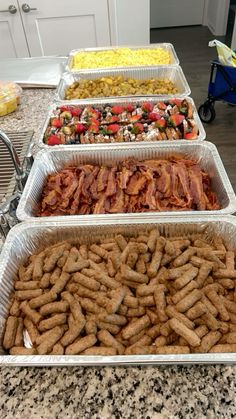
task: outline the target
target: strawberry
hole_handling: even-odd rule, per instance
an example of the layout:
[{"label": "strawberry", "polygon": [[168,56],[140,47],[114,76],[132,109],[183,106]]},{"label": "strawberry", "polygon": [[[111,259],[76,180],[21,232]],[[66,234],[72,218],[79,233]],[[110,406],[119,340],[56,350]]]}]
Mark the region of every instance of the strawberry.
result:
[{"label": "strawberry", "polygon": [[60,138],[57,136],[52,134],[52,135],[49,136],[47,142],[47,144],[51,146],[60,144],[62,143]]},{"label": "strawberry", "polygon": [[127,104],[125,107],[125,109],[129,112],[133,112],[134,110],[134,106],[131,104]]},{"label": "strawberry", "polygon": [[166,127],[167,123],[165,119],[163,118],[159,119],[159,120],[155,122],[155,127],[161,130],[164,130]]},{"label": "strawberry", "polygon": [[91,110],[90,115],[95,119],[99,119],[99,118],[101,114],[98,110],[91,108]]},{"label": "strawberry", "polygon": [[98,110],[93,108],[94,107],[88,106],[89,107],[85,108],[86,118],[90,119],[92,118],[97,120],[97,118],[98,120],[101,114]]},{"label": "strawberry", "polygon": [[51,126],[55,127],[56,128],[61,128],[62,124],[61,120],[58,118],[53,118],[51,121]]},{"label": "strawberry", "polygon": [[153,109],[153,105],[152,104],[148,102],[144,102],[142,105],[142,107],[141,107],[143,111],[149,113],[150,111],[151,113]]},{"label": "strawberry", "polygon": [[141,115],[134,115],[132,116],[131,116],[130,120],[131,124],[133,121],[133,123],[137,122],[141,119]]},{"label": "strawberry", "polygon": [[117,133],[120,128],[121,127],[117,124],[112,124],[108,126],[107,129],[107,133],[109,134],[113,134]]},{"label": "strawberry", "polygon": [[95,124],[91,124],[88,128],[88,132],[89,131],[94,134],[97,134],[99,131],[99,125]]},{"label": "strawberry", "polygon": [[124,110],[125,109],[121,106],[116,105],[118,106],[113,106],[111,109],[111,111],[112,113],[117,115],[122,113]]},{"label": "strawberry", "polygon": [[110,119],[110,122],[118,122],[119,120],[120,119],[116,116],[112,116]]},{"label": "strawberry", "polygon": [[63,106],[62,106],[59,108],[61,112],[68,111],[72,110],[71,109],[71,106],[65,105]]},{"label": "strawberry", "polygon": [[79,117],[81,115],[82,111],[82,109],[78,107],[74,107],[76,108],[72,108],[71,111],[72,116],[76,116]]},{"label": "strawberry", "polygon": [[168,120],[168,125],[173,127],[177,127],[178,126],[182,123],[185,118],[184,115],[181,115],[176,113],[176,114],[171,115]]},{"label": "strawberry", "polygon": [[79,123],[75,125],[75,132],[80,134],[84,132],[86,129],[85,125],[84,125],[80,123]]},{"label": "strawberry", "polygon": [[154,112],[152,112],[148,114],[148,119],[152,121],[156,121],[160,119],[161,117],[158,113]]},{"label": "strawberry", "polygon": [[160,110],[164,110],[168,107],[167,106],[164,102],[159,102],[158,105],[157,105]]},{"label": "strawberry", "polygon": [[189,140],[193,140],[197,138],[197,135],[193,132],[189,132],[184,135],[184,139]]},{"label": "strawberry", "polygon": [[178,105],[176,106],[181,107],[182,103],[183,100],[181,99],[173,99],[169,100],[169,103],[172,105]]},{"label": "strawberry", "polygon": [[95,125],[99,126],[100,124],[99,120],[98,120],[95,118],[91,118],[90,120],[89,118],[88,124],[91,125]]},{"label": "strawberry", "polygon": [[144,130],[143,124],[139,123],[135,123],[133,126],[132,130],[130,131],[134,134],[139,134],[143,132]]}]

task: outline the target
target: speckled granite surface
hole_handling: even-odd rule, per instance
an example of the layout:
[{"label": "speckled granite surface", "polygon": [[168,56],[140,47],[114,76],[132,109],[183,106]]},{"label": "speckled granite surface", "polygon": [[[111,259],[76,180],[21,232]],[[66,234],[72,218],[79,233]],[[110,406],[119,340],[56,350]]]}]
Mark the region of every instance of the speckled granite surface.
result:
[{"label": "speckled granite surface", "polygon": [[[122,418],[168,419],[177,418],[189,419],[194,418],[200,419],[231,418],[236,418],[236,366],[212,366],[166,367],[94,368],[22,368],[4,367],[0,369],[0,419],[48,419],[83,418],[88,419],[113,418],[117,419]],[[36,139],[44,120],[50,103],[53,97],[54,90],[24,90],[22,104],[16,112],[6,117],[0,119],[1,129],[12,130],[34,129]]]},{"label": "speckled granite surface", "polygon": [[37,137],[39,134],[45,121],[46,115],[54,96],[55,90],[51,89],[24,89],[21,99],[21,103],[18,107],[16,111],[4,117],[0,117],[0,128],[7,131],[14,131],[35,130],[34,139],[36,143]]},{"label": "speckled granite surface", "polygon": [[113,368],[28,368],[3,368],[1,372],[2,378],[0,400],[0,418],[48,419],[83,418],[89,419],[108,418],[146,418],[169,419],[173,418],[188,419],[195,418],[199,419],[232,418],[236,418],[235,388],[236,368],[220,366],[210,367],[202,366],[196,367],[165,367],[155,368],[151,367]]}]

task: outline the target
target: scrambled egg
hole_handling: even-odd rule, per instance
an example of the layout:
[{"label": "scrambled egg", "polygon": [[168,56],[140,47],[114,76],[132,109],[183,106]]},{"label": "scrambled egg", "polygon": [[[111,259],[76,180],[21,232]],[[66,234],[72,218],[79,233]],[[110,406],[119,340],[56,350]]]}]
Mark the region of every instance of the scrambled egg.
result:
[{"label": "scrambled egg", "polygon": [[163,65],[167,65],[171,63],[170,55],[168,51],[162,48],[145,49],[141,49],[133,50],[129,48],[117,48],[117,49],[101,51],[87,52],[77,52],[73,58],[72,69],[89,69],[94,68],[115,67],[140,66]]}]

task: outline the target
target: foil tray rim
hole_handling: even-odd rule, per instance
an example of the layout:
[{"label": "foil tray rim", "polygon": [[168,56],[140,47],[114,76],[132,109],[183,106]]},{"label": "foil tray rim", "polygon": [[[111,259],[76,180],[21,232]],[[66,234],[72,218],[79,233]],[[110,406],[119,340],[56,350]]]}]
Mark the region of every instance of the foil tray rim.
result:
[{"label": "foil tray rim", "polygon": [[[70,72],[71,72],[75,71],[71,68],[71,64],[73,57],[76,53],[83,52],[91,52],[113,50],[120,48],[128,48],[136,50],[137,49],[149,49],[162,48],[170,50],[172,57],[173,63],[169,64],[173,66],[178,66],[180,62],[174,47],[172,43],[153,43],[155,44],[143,45],[121,45],[104,47],[90,48],[86,48],[74,49],[70,51],[66,65],[66,70]],[[108,67],[111,68],[124,68],[122,67]],[[136,69],[137,66],[132,67]],[[76,70],[77,72],[81,70]]]},{"label": "foil tray rim", "polygon": [[[219,172],[229,201],[227,206],[219,210],[205,211],[197,211],[198,215],[207,215],[210,213],[211,215],[224,214],[233,214],[236,210],[236,196],[221,159],[216,147],[213,143],[206,141],[193,141],[189,143],[184,140],[179,140],[177,144],[172,142],[170,144],[167,142],[160,144],[156,147],[152,145],[144,145],[137,150],[138,151],[146,150],[157,151],[163,149],[167,151],[174,148],[173,153],[190,152],[192,147],[196,146],[201,148],[210,150],[215,165]],[[35,173],[38,167],[43,161],[44,154],[46,159],[50,157],[51,154],[56,153],[63,155],[63,150],[53,149],[47,150],[42,150],[36,155],[35,160],[16,211],[17,218],[22,221],[31,218],[36,218],[35,216],[29,215],[25,210],[25,202],[31,192],[34,181]],[[101,153],[109,150],[106,146],[99,147],[99,150],[90,145],[90,146],[81,147],[79,150],[77,146],[71,146],[67,151],[68,154],[73,155],[74,153],[93,152],[97,151]],[[171,215],[178,217],[184,214],[186,216],[193,213],[193,211],[171,211]],[[154,215],[163,217],[165,215],[169,215],[169,212],[148,212],[149,216]],[[144,213],[130,213],[128,218],[136,217],[141,219],[145,217]],[[114,152],[114,156],[117,156],[117,152],[119,153],[121,149],[117,150],[117,146],[109,147],[110,152]],[[94,218],[98,219],[104,216],[104,214],[92,214],[88,216],[92,219]],[[70,215],[69,218],[84,219],[85,215]],[[109,218],[114,219],[117,214],[109,214]],[[121,219],[128,214],[122,213],[118,215]],[[181,150],[181,145],[186,147],[185,151]],[[67,218],[69,215],[57,217],[60,218]],[[57,218],[53,216],[54,217],[42,217],[48,219]],[[133,147],[129,147],[128,150],[131,151]]]},{"label": "foil tray rim", "polygon": [[[219,353],[213,354],[209,353],[207,354],[171,354],[149,355],[127,355],[105,356],[90,356],[74,355],[70,356],[64,355],[26,355],[22,356],[4,355],[0,355],[0,366],[27,366],[31,367],[48,366],[108,366],[112,365],[116,366],[121,365],[125,366],[134,365],[182,365],[195,364],[199,365],[204,364],[236,364],[236,353]],[[36,227],[40,229],[51,227],[55,228],[60,227],[72,227],[76,225],[79,227],[85,227],[84,222],[78,225],[76,221],[69,220],[65,222],[61,220],[57,222],[52,223],[42,220],[36,221],[26,221],[13,227],[8,236],[4,245],[4,250],[0,257],[0,273],[9,264],[8,260],[11,247],[14,245],[14,241],[18,235],[29,229],[32,235],[32,226]],[[182,224],[205,224],[206,226],[213,223],[229,223],[236,228],[236,217],[229,215],[222,216],[224,217],[200,216],[195,218],[191,216],[180,218],[178,222]],[[132,224],[138,223],[144,226],[151,224],[159,225],[166,224],[176,224],[176,218],[171,216],[161,218],[160,220],[155,217],[150,217],[140,222],[135,219],[132,220]],[[114,224],[104,218],[103,222],[93,224],[97,226],[100,225],[105,227]],[[131,220],[125,219],[120,223],[124,225]],[[88,222],[87,227],[92,225]]]},{"label": "foil tray rim", "polygon": [[[194,141],[202,141],[206,139],[206,132],[198,114],[196,106],[193,99],[189,96],[183,97],[176,96],[175,99],[185,99],[189,100],[193,107],[194,115],[194,120],[197,124],[199,129],[199,134],[197,140],[186,140],[182,139],[178,140],[150,141],[131,142],[131,143],[122,142],[89,144],[83,145],[79,144],[73,145],[63,145],[49,146],[43,142],[45,132],[47,128],[50,119],[54,111],[57,107],[70,104],[71,106],[102,105],[107,103],[108,101],[105,99],[88,100],[88,99],[81,101],[59,101],[55,100],[51,105],[47,113],[41,132],[39,136],[34,139],[39,149],[38,152],[42,149],[49,150],[53,148],[54,150],[61,149],[67,150],[73,147],[77,147],[79,151],[83,147],[94,147],[98,149],[98,151],[102,147],[108,147],[129,148],[133,146],[140,147],[148,145],[157,147],[163,144],[177,144],[181,141],[184,141],[186,143],[191,143]],[[120,100],[117,98],[113,98],[113,100],[109,100],[109,104],[113,105],[122,103],[129,100],[129,103],[141,103],[144,101],[148,101],[151,103],[158,102],[158,98],[153,96],[147,97],[148,96],[141,97],[139,96],[134,98],[129,96]],[[160,101],[166,100],[170,100],[170,98],[166,96],[162,98],[158,97]]]}]

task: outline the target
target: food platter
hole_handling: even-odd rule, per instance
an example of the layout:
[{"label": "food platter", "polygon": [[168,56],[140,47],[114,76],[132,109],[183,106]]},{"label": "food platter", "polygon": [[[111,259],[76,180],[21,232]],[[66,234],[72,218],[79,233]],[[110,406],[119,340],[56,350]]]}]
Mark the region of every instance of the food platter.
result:
[{"label": "food platter", "polygon": [[[170,57],[170,65],[179,65],[179,60],[172,44],[168,43],[156,43],[158,44],[153,44],[142,46],[132,46],[128,45],[121,47],[123,46],[108,47],[90,48],[76,49],[71,51],[69,55],[66,67],[66,71],[73,72],[79,72],[79,69],[73,69],[73,63],[74,57],[78,54],[82,53],[83,55],[87,53],[95,53],[114,52],[118,51],[123,48],[128,49],[132,51],[147,50],[155,50],[161,48],[164,52],[169,53]],[[148,65],[148,61],[146,58],[144,66],[146,67]],[[136,67],[137,65],[134,61],[132,67]],[[116,64],[116,66],[112,68],[119,68]],[[103,68],[107,68],[105,64]],[[127,51],[128,56],[130,51]],[[124,65],[120,66],[120,67],[124,67]],[[119,58],[118,62],[121,60]]]},{"label": "food platter", "polygon": [[[144,231],[157,227],[161,234],[169,238],[179,236],[188,237],[192,234],[209,240],[215,235],[222,237],[228,247],[235,252],[236,248],[235,241],[235,230],[236,226],[234,217],[230,216],[213,217],[209,216],[201,216],[197,217],[179,217],[178,222],[172,217],[164,217],[157,221],[155,217],[149,217],[141,221],[136,219],[123,219],[117,218],[114,222],[104,218],[98,222],[86,219],[81,223],[75,220],[58,221],[53,223],[43,220],[23,223],[13,228],[9,234],[0,258],[1,275],[0,280],[1,293],[0,302],[0,330],[2,334],[9,307],[9,300],[13,286],[13,281],[20,263],[36,250],[42,248],[42,243],[46,238],[48,246],[62,240],[77,240],[81,243],[88,243],[98,236],[105,238],[120,234],[136,235]],[[195,364],[236,363],[235,353],[204,353],[151,355],[84,356],[68,355],[61,356],[43,355],[19,356],[7,355],[1,348],[0,365],[26,366],[101,365],[150,365],[173,364]]]},{"label": "food platter", "polygon": [[[17,366],[110,365],[139,365],[236,363],[235,256],[235,218],[231,216],[236,210],[236,197],[216,148],[213,144],[204,140],[206,135],[192,99],[188,97],[190,90],[172,44],[163,43],[146,46],[95,48],[72,50],[69,56],[65,73],[62,77],[37,144],[42,150],[37,154],[16,213],[21,223],[10,231],[0,256],[0,364]],[[110,77],[111,86],[117,77],[130,79],[130,84],[137,80],[166,79],[170,85],[170,94],[143,94],[130,96],[122,93],[120,97],[102,93],[86,99],[72,99],[70,84],[90,80],[91,84]],[[157,122],[158,134],[154,142],[146,135],[152,122]],[[44,140],[62,134],[62,143],[45,144]],[[117,141],[115,135],[122,127],[126,140]],[[150,53],[150,66],[141,60]],[[156,106],[160,115],[151,115]],[[92,118],[83,119],[92,109]],[[83,128],[78,138],[72,134]],[[97,140],[96,134],[102,134],[102,141]],[[95,135],[86,138],[87,131]],[[155,67],[152,61],[157,52]],[[116,55],[121,58],[115,64]],[[110,57],[107,62],[100,59]]]},{"label": "food platter", "polygon": [[[46,179],[49,174],[58,172],[67,166],[75,166],[79,164],[116,165],[128,158],[142,160],[160,158],[167,158],[176,154],[184,156],[186,158],[193,158],[198,161],[202,169],[206,170],[210,175],[212,187],[217,194],[220,206],[220,209],[210,211],[211,215],[234,213],[236,208],[236,200],[235,195],[216,148],[213,144],[205,141],[194,141],[190,143],[185,141],[180,141],[177,143],[159,144],[158,147],[151,146],[133,147],[118,149],[114,147],[100,147],[99,150],[92,147],[82,147],[78,150],[78,146],[72,146],[67,150],[56,150],[52,148],[46,152],[42,151],[36,156],[33,166],[16,212],[19,220],[25,220],[36,216],[39,209],[39,202]],[[189,211],[172,211],[171,215],[176,216],[183,215],[189,215]],[[134,214],[130,213],[129,218],[136,217],[141,219],[146,216],[145,213],[138,213]],[[157,213],[149,212],[150,216],[155,214],[159,216],[170,215],[169,212],[162,211]],[[209,211],[193,211],[191,214],[208,215]],[[96,214],[88,216],[93,220],[104,216],[100,214]],[[111,219],[116,219],[116,214],[105,214]],[[79,219],[85,216],[75,215],[69,217]],[[120,213],[119,216],[121,218],[128,215]],[[57,221],[57,216],[52,218]]]},{"label": "food platter", "polygon": [[[166,140],[155,140],[160,137],[160,133],[166,132],[166,129],[162,128],[158,129],[150,128],[156,124],[146,119],[135,121],[139,124],[131,123],[131,119],[139,117],[138,113],[142,108],[144,104],[149,104],[146,106],[158,108],[158,104],[165,107],[166,111],[161,110],[160,112],[165,115],[165,119],[168,120],[168,115],[172,110],[168,111],[167,103],[181,102],[185,101],[192,110],[191,112],[192,118],[179,116],[187,121],[186,129],[183,121],[178,127],[179,139],[183,139],[184,136],[183,129],[187,132],[186,139],[194,129],[195,134],[193,139],[198,140],[204,140],[206,135],[202,124],[199,117],[193,100],[189,97],[185,99],[179,98],[172,99],[164,98],[160,100],[148,97],[140,98],[129,98],[122,100],[114,99],[110,99],[108,103],[105,99],[90,101],[83,101],[68,107],[67,102],[56,102],[51,106],[42,129],[41,133],[36,141],[38,148],[47,149],[52,148],[45,141],[45,136],[50,126],[52,127],[50,133],[57,136],[58,132],[62,132],[65,126],[72,127],[71,133],[74,134],[74,124],[82,123],[82,127],[86,126],[86,119],[83,120],[83,113],[87,119],[88,110],[90,114],[93,108],[100,116],[106,108],[105,114],[110,113],[109,109],[127,109],[132,107],[133,111],[130,116],[130,120],[118,122],[120,127],[124,127],[119,137],[116,142],[114,135],[110,140],[104,136],[94,144],[93,136],[91,136],[91,145],[98,147],[106,145],[107,147],[114,146],[114,142],[119,147],[133,146],[138,147],[144,144],[154,145],[173,140],[167,140],[167,136],[165,136]],[[142,131],[147,125],[147,134],[143,133],[142,137],[139,141],[137,135],[131,136],[129,134],[127,140],[121,140],[125,133],[125,127],[128,126],[128,129],[138,127],[141,122]],[[71,141],[69,136],[64,136],[66,144],[58,144],[53,146],[66,149],[71,146],[70,142],[75,143],[80,147],[85,145],[90,147],[90,144],[83,143],[80,135],[78,134],[78,139]],[[82,113],[79,118],[70,116],[70,120],[61,120],[62,111],[66,111],[71,113],[71,110],[76,111],[77,108]],[[105,128],[110,126],[104,122],[98,122]],[[113,115],[111,118],[118,120],[120,115]],[[56,129],[54,120],[59,124],[60,129]],[[173,103],[170,108],[176,106]],[[122,119],[125,113],[122,111]],[[147,113],[143,113],[145,118]],[[117,126],[117,121],[113,125]],[[162,116],[162,123],[163,121],[164,116]],[[100,121],[101,116],[97,120]],[[74,135],[70,138],[74,138]]]},{"label": "food platter", "polygon": [[[78,73],[69,73],[71,72],[64,73],[57,88],[55,98],[60,101],[65,100],[65,92],[71,84],[79,82],[84,82],[84,80],[92,80],[92,81],[103,78],[108,79],[113,77],[115,78],[122,77],[126,79],[147,80],[166,80],[171,82],[178,92],[174,94],[172,93],[174,92],[158,94],[156,96],[172,96],[184,97],[190,95],[191,91],[183,72],[180,66],[157,66],[155,67],[109,69],[103,70],[99,69],[91,71],[85,70]],[[104,94],[103,97],[109,97],[109,94]],[[130,93],[125,96],[129,97]],[[153,97],[153,93],[149,95]],[[147,96],[147,91],[144,95]],[[136,95],[140,97],[140,94]]]}]

